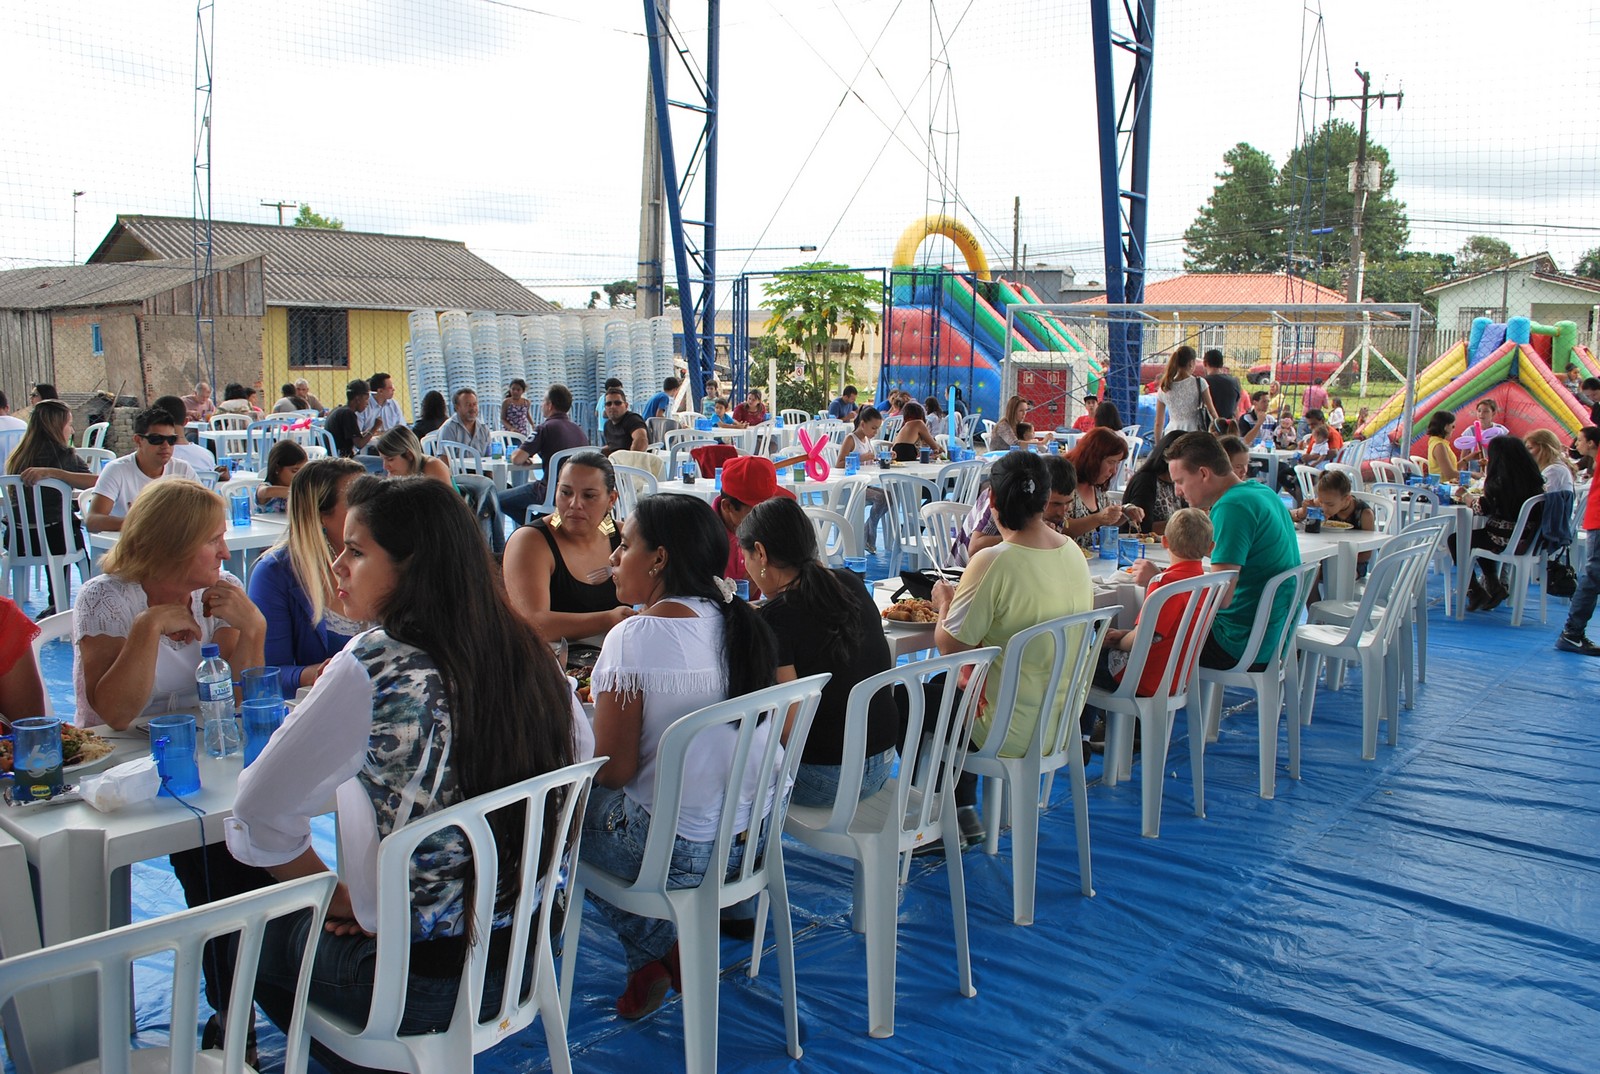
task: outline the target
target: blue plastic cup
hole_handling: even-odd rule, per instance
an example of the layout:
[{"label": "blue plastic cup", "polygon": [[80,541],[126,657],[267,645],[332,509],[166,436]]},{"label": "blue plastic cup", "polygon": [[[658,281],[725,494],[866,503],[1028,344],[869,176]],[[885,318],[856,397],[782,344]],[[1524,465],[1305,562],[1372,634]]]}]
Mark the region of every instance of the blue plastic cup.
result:
[{"label": "blue plastic cup", "polygon": [[694,484],[698,475],[698,464],[693,461],[682,463],[680,467],[680,475],[681,479],[684,484]]},{"label": "blue plastic cup", "polygon": [[1143,543],[1136,537],[1123,537],[1118,540],[1117,555],[1118,566],[1122,568],[1130,567],[1139,559],[1143,557]]},{"label": "blue plastic cup", "polygon": [[171,797],[184,796],[194,793],[202,789],[196,754],[196,720],[192,714],[172,714],[153,717],[148,726],[151,743],[151,755],[155,759],[161,780],[160,794]]},{"label": "blue plastic cup", "polygon": [[736,596],[747,602],[750,598],[750,582],[746,579],[739,579],[735,581]]},{"label": "blue plastic cup", "polygon": [[261,699],[283,701],[280,668],[273,666],[263,666],[246,669],[242,672],[240,695],[244,702]]},{"label": "blue plastic cup", "polygon": [[245,701],[241,709],[241,720],[244,732],[243,766],[248,766],[255,760],[285,718],[286,712],[283,702],[278,698],[263,698]]},{"label": "blue plastic cup", "polygon": [[722,487],[722,483],[723,467],[717,467],[714,476],[714,486],[716,490],[720,491]]},{"label": "blue plastic cup", "polygon": [[63,756],[60,719],[52,717],[31,717],[13,721],[11,738],[13,746],[13,800],[20,802],[46,801],[61,794],[64,789]]},{"label": "blue plastic cup", "polygon": [[865,584],[867,579],[867,557],[844,557],[845,568],[854,574]]},{"label": "blue plastic cup", "polygon": [[241,490],[233,493],[229,498],[230,510],[230,524],[237,528],[245,528],[251,524],[251,492]]},{"label": "blue plastic cup", "polygon": [[845,471],[846,475],[855,475],[859,473],[860,467],[861,457],[858,452],[852,452],[847,454],[845,461]]},{"label": "blue plastic cup", "polygon": [[1099,558],[1109,560],[1116,560],[1118,553],[1119,527],[1108,525],[1099,528]]}]

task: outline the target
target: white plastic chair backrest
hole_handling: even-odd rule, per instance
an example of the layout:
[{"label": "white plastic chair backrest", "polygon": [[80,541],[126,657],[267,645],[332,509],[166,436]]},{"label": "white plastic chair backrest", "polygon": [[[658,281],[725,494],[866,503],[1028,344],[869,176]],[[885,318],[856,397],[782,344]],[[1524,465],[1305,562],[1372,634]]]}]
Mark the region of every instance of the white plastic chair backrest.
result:
[{"label": "white plastic chair backrest", "polygon": [[767,455],[771,454],[774,442],[781,439],[780,432],[773,423],[769,421],[752,428],[745,440],[741,449],[744,454]]},{"label": "white plastic chair backrest", "polygon": [[439,449],[440,437],[437,430],[427,434],[420,439],[420,444],[424,452],[431,455],[439,455]]},{"label": "white plastic chair backrest", "polygon": [[1536,505],[1543,505],[1545,498],[1543,493],[1527,498],[1519,511],[1514,529],[1507,541],[1505,551],[1500,554],[1502,558],[1509,559],[1518,555],[1518,549],[1524,547],[1524,540],[1526,536],[1526,551],[1520,555],[1535,558],[1540,555],[1539,544],[1535,539],[1538,535],[1537,523],[1529,530],[1530,517]]},{"label": "white plastic chair backrest", "polygon": [[803,425],[812,419],[808,412],[796,409],[785,409],[779,413],[786,427],[793,425]]},{"label": "white plastic chair backrest", "polygon": [[1141,609],[1128,662],[1119,685],[1110,695],[1119,698],[1142,697],[1139,688],[1154,647],[1157,625],[1167,604],[1182,600],[1183,607],[1171,634],[1173,641],[1168,647],[1158,681],[1165,686],[1165,693],[1155,696],[1167,698],[1169,707],[1175,710],[1184,703],[1205,642],[1224,594],[1235,584],[1238,574],[1234,571],[1209,571],[1198,576],[1162,585],[1148,595]]},{"label": "white plastic chair backrest", "polygon": [[658,482],[666,472],[666,461],[662,456],[653,452],[641,452],[629,450],[620,450],[612,453],[609,457],[614,465],[625,466],[648,471]]},{"label": "white plastic chair backrest", "polygon": [[557,483],[562,469],[568,459],[581,454],[599,451],[595,448],[585,446],[560,450],[544,461],[543,474],[546,484],[546,494],[543,506],[548,511],[553,510]]},{"label": "white plastic chair backrest", "polygon": [[1365,441],[1352,439],[1344,443],[1336,456],[1337,463],[1348,465],[1355,465],[1358,469],[1364,449]]},{"label": "white plastic chair backrest", "polygon": [[934,481],[942,492],[944,499],[969,506],[975,503],[985,475],[992,464],[989,459],[975,459],[949,463],[942,467]]},{"label": "white plastic chair backrest", "polygon": [[1051,666],[1041,694],[1041,711],[1022,715],[1034,723],[1028,754],[1048,761],[1067,748],[1081,749],[1078,721],[1107,631],[1119,609],[1107,608],[1086,611],[1052,619],[1018,632],[1004,643],[999,685],[983,747],[973,752],[976,757],[997,758],[1013,721],[1019,717],[1016,710],[1023,660],[1035,646],[1050,654]]},{"label": "white plastic chair backrest", "polygon": [[902,539],[917,539],[920,535],[920,509],[925,502],[941,502],[938,486],[926,479],[892,472],[882,474],[879,481],[888,503],[888,517],[892,518]]},{"label": "white plastic chair backrest", "polygon": [[696,448],[716,445],[721,441],[696,434],[673,441],[667,450],[667,461],[665,473],[674,477],[680,477],[682,464],[694,461],[692,453]]},{"label": "white plastic chair backrest", "polygon": [[502,429],[497,429],[490,432],[491,444],[497,443],[501,445],[502,453],[508,457],[521,447],[525,439],[522,434],[514,431]]},{"label": "white plastic chair backrest", "polygon": [[487,472],[482,454],[470,446],[453,441],[441,440],[439,444],[440,454],[446,459],[453,474],[464,472],[484,476]]},{"label": "white plastic chair backrest", "polygon": [[1428,461],[1424,456],[1409,455],[1407,457],[1413,468],[1413,472],[1419,475],[1425,475],[1429,473],[1428,465]]},{"label": "white plastic chair backrest", "polygon": [[1316,468],[1302,464],[1297,464],[1294,468],[1294,472],[1303,501],[1314,499],[1316,483],[1321,474]]},{"label": "white plastic chair backrest", "polygon": [[[718,897],[720,905],[757,894],[765,885],[767,861],[787,813],[789,795],[785,790],[798,766],[823,687],[831,676],[823,673],[772,686],[707,706],[678,719],[660,737],[656,757],[657,784],[651,822],[636,879],[628,890],[643,893],[663,893],[667,888],[682,802],[686,764],[706,749],[704,736],[736,735],[729,767],[713,812],[718,815],[717,833],[700,888],[714,887],[728,892]],[[736,822],[740,804],[747,804],[751,826],[767,836],[764,854],[747,852],[758,843],[756,838],[745,839],[746,851],[735,879],[725,880],[732,848],[743,829]],[[793,715],[786,748],[779,742],[787,713]],[[754,792],[748,799],[743,793],[747,770],[754,772]],[[760,816],[765,802],[771,803],[764,822]]]},{"label": "white plastic chair backrest", "polygon": [[717,443],[715,438],[705,436],[702,431],[690,428],[675,427],[665,431],[660,441],[662,447],[670,453],[676,446],[687,441]]},{"label": "white plastic chair backrest", "polygon": [[251,419],[245,415],[229,413],[219,413],[212,416],[209,420],[209,427],[213,429],[238,431],[245,430],[251,425]]},{"label": "white plastic chair backrest", "polygon": [[[404,1013],[413,923],[411,901],[413,856],[423,841],[441,832],[457,829],[472,854],[471,908],[475,939],[469,949],[449,1031],[454,1070],[472,1070],[471,1057],[528,1026],[539,1011],[538,974],[553,973],[549,920],[560,873],[576,859],[582,830],[581,820],[595,772],[607,759],[601,756],[485,793],[413,820],[380,841],[378,855],[378,942],[371,1012],[357,1042],[390,1042],[389,1057],[408,1042],[428,1042],[431,1056],[438,1056],[436,1034],[415,1038],[398,1036]],[[516,896],[508,911],[510,936],[501,1005],[479,1021],[485,979],[490,971],[490,948],[497,890],[514,888]],[[514,885],[499,877],[499,844],[488,818],[504,809],[521,818],[522,830],[517,851],[518,875]],[[530,954],[537,960],[533,987],[524,1003],[520,986]],[[311,1016],[316,1036],[321,1034],[323,1022],[313,1006]],[[550,845],[549,865],[541,861],[541,848]],[[378,1052],[358,1061],[367,1066],[378,1059]]]},{"label": "white plastic chair backrest", "polygon": [[258,469],[264,468],[269,451],[280,440],[292,434],[286,427],[288,422],[282,419],[288,416],[281,416],[276,419],[265,419],[249,423],[245,430],[245,453],[247,457],[247,468]]},{"label": "white plastic chair backrest", "polygon": [[1397,508],[1394,500],[1379,493],[1366,491],[1352,493],[1353,498],[1359,502],[1372,508],[1374,512],[1374,523],[1376,532],[1388,534],[1394,532],[1396,528]]},{"label": "white plastic chair backrest", "polygon": [[830,567],[842,567],[846,557],[859,555],[859,539],[856,529],[844,515],[820,506],[806,505],[801,509],[811,521],[815,530],[820,558]]},{"label": "white plastic chair backrest", "polygon": [[1233,667],[1219,670],[1242,673],[1262,660],[1261,653],[1274,611],[1282,601],[1288,601],[1281,635],[1267,657],[1281,679],[1293,648],[1295,626],[1301,610],[1305,607],[1320,566],[1319,562],[1313,561],[1295,566],[1269,578],[1262,588],[1254,621],[1240,657]]},{"label": "white plastic chair backrest", "polygon": [[905,419],[900,415],[883,417],[878,436],[881,439],[892,441],[903,425]]},{"label": "white plastic chair backrest", "polygon": [[658,490],[656,477],[649,471],[626,465],[614,465],[618,495],[618,500],[615,510],[615,517],[619,520],[625,519],[631,514],[639,499],[645,496],[654,495]]},{"label": "white plastic chair backrest", "polygon": [[31,647],[36,670],[39,674],[41,682],[46,684],[43,694],[44,711],[42,715],[55,716],[53,703],[43,671],[42,660],[44,647],[52,642],[65,641],[70,647],[74,614],[71,610],[58,612],[37,622],[38,634],[32,641]]},{"label": "white plastic chair backrest", "polygon": [[1326,465],[1326,470],[1345,473],[1349,479],[1353,491],[1358,492],[1363,491],[1364,485],[1359,466],[1340,462],[1333,462]]},{"label": "white plastic chair backrest", "polygon": [[[844,834],[856,815],[864,769],[870,709],[875,697],[888,690],[894,699],[897,687],[905,688],[906,722],[899,757],[899,776],[895,783],[896,807],[889,816],[898,819],[902,837],[935,836],[943,808],[954,806],[944,799],[952,794],[966,760],[968,742],[987,674],[1001,655],[1001,648],[992,646],[903,664],[864,678],[850,690],[845,716],[838,791],[826,823],[816,830]],[[924,684],[943,675],[937,706],[930,710]],[[921,756],[925,745],[932,749],[932,756]]]},{"label": "white plastic chair backrest", "polygon": [[1368,463],[1374,483],[1404,484],[1404,475],[1402,469],[1394,460],[1375,460]]},{"label": "white plastic chair backrest", "polygon": [[[210,939],[237,935],[237,954],[225,1036],[228,1042],[223,1068],[230,1074],[245,1071],[246,1026],[254,1011],[251,1000],[264,931],[271,921],[302,913],[311,914],[288,1033],[284,1069],[289,1074],[305,1072],[309,1055],[304,1003],[327,902],[338,880],[334,873],[324,872],[0,960],[0,1002],[10,1002],[17,994],[53,982],[88,976],[95,978],[99,1018],[99,1070],[105,1074],[128,1074],[132,1050],[128,1017],[133,1002],[132,981],[135,961],[151,973],[161,955],[160,963],[171,965],[171,1040],[192,1042],[198,1040],[199,988],[203,945]],[[193,1071],[194,1051],[167,1054],[168,1071]],[[146,1061],[140,1070],[158,1069]]]},{"label": "white plastic chair backrest", "polygon": [[661,444],[666,434],[670,431],[682,428],[681,424],[676,418],[665,416],[657,416],[646,420],[649,443],[653,445]]},{"label": "white plastic chair backrest", "polygon": [[98,422],[90,425],[86,428],[83,441],[84,447],[103,448],[105,439],[110,428],[110,422]]},{"label": "white plastic chair backrest", "polygon": [[1123,426],[1120,432],[1126,438],[1139,438],[1142,433],[1141,427],[1137,424],[1131,424]]},{"label": "white plastic chair backrest", "polygon": [[934,568],[949,568],[959,566],[954,550],[955,533],[971,509],[967,504],[948,501],[936,501],[922,506],[920,512],[923,552]]},{"label": "white plastic chair backrest", "polygon": [[98,474],[104,467],[108,463],[116,457],[115,452],[102,447],[87,446],[76,449],[75,453],[88,467],[91,473]]},{"label": "white plastic chair backrest", "polygon": [[1386,642],[1401,618],[1408,601],[1391,599],[1396,592],[1406,592],[1411,579],[1409,572],[1413,565],[1425,569],[1433,544],[1408,542],[1403,534],[1387,542],[1394,545],[1394,550],[1381,549],[1371,562],[1367,579],[1355,612],[1345,629],[1342,645],[1354,646],[1364,634],[1374,631],[1380,644]]},{"label": "white plastic chair backrest", "polygon": [[[820,436],[827,436],[834,450],[828,453],[830,464],[837,458],[837,449],[841,447],[846,436],[850,435],[854,427],[853,423],[830,419],[816,419],[803,423],[800,427],[814,440]],[[880,437],[886,435],[880,431]]]}]

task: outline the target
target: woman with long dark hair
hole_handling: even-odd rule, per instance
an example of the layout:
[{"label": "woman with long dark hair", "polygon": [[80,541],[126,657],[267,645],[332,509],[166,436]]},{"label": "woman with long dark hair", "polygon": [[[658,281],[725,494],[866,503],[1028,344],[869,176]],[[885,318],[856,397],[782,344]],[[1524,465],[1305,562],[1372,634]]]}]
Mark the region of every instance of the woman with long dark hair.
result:
[{"label": "woman with long dark hair", "polygon": [[1158,385],[1154,431],[1158,436],[1169,430],[1186,431],[1209,430],[1219,418],[1210,396],[1208,382],[1192,372],[1196,355],[1192,346],[1182,345],[1174,350]]},{"label": "woman with long dark hair", "polygon": [[1142,510],[1143,516],[1138,525],[1139,532],[1162,534],[1172,513],[1185,505],[1176,491],[1167,466],[1166,453],[1183,433],[1172,430],[1161,438],[1155,448],[1129,479],[1122,500],[1125,509],[1131,506]]},{"label": "woman with long dark hair", "polygon": [[[349,488],[343,550],[333,567],[348,614],[380,624],[352,639],[241,777],[226,842],[234,857],[284,880],[327,870],[311,843],[309,822],[336,789],[341,839],[347,854],[319,944],[311,997],[321,1006],[360,1024],[370,1012],[375,964],[378,843],[409,820],[562,767],[590,753],[585,721],[552,654],[511,611],[471,511],[446,484],[423,478],[384,479],[361,476]],[[495,922],[473,922],[467,897],[472,869],[465,838],[456,832],[431,837],[411,875],[411,958],[402,1034],[438,1031],[449,1025],[472,930],[500,927],[500,915],[515,900],[520,819],[502,814],[491,818],[502,857]],[[307,921],[301,917],[274,925],[263,945],[255,998],[277,1025],[287,1025]],[[483,1005],[498,1004],[501,982],[492,978]],[[317,1056],[330,1070],[350,1069],[323,1049]]]},{"label": "woman with long dark hair", "polygon": [[[1484,548],[1499,552],[1506,550],[1522,507],[1528,499],[1545,491],[1544,478],[1537,463],[1521,439],[1507,434],[1488,441],[1485,480],[1481,496],[1467,498],[1475,513],[1486,517],[1485,525],[1472,529],[1470,548]],[[1475,572],[1469,586],[1468,611],[1492,610],[1510,594],[1497,566],[1484,565],[1481,585]],[[1516,553],[1522,553],[1539,534],[1542,510],[1541,504],[1532,509]],[[1451,555],[1460,565],[1456,536],[1452,534],[1449,540]]]},{"label": "woman with long dark hair", "polygon": [[411,427],[419,440],[438,429],[450,419],[444,395],[437,391],[429,391],[422,397],[420,417]]},{"label": "woman with long dark hair", "polygon": [[[721,576],[728,559],[728,531],[705,501],[676,493],[643,497],[626,520],[612,563],[618,599],[643,609],[608,632],[593,674],[595,752],[610,758],[599,770],[584,822],[581,857],[618,876],[637,876],[650,826],[657,781],[655,761],[661,735],[676,720],[708,705],[774,684],[777,652],[771,632],[747,602],[735,597],[733,583]],[[637,1019],[659,1007],[676,976],[676,932],[671,922],[628,913],[590,894],[621,941],[627,959],[628,983],[616,1006],[622,1018]],[[733,736],[706,742],[696,761],[696,778],[685,783],[671,866],[673,882],[692,887],[704,873],[716,835],[722,783],[732,763]],[[753,801],[762,774],[746,772],[735,831],[756,830],[761,820]],[[758,756],[771,729],[761,727],[750,749]],[[729,860],[730,871],[739,868],[745,848],[741,842]]]},{"label": "woman with long dark hair", "polygon": [[942,457],[943,449],[928,426],[925,413],[921,405],[913,401],[907,401],[902,408],[903,422],[891,445],[895,458],[901,461],[916,461],[921,448],[928,448],[935,459]]},{"label": "woman with long dark hair", "polygon": [[[820,560],[814,525],[795,501],[779,497],[757,505],[739,526],[738,535],[750,571],[769,598],[759,612],[777,639],[777,682],[787,682],[822,672],[831,673],[807,739],[793,790],[793,802],[809,806],[831,806],[837,796],[849,694],[857,682],[894,666],[879,613],[866,588],[848,571],[827,569]],[[873,696],[869,709],[865,767],[859,797],[874,795],[887,781],[894,763],[898,713],[889,692],[883,690]]]},{"label": "woman with long dark hair", "polygon": [[[77,489],[94,488],[96,478],[71,447],[72,413],[66,404],[54,399],[37,401],[30,414],[26,430],[6,461],[6,473],[20,476],[27,486],[45,479],[60,480]],[[46,488],[41,495],[46,548],[53,554],[60,555],[67,550],[69,539],[74,550],[83,548],[83,536],[75,502],[71,506],[70,530],[63,522],[60,492]],[[10,520],[28,535],[27,546],[29,555],[39,555],[32,496],[30,492],[23,502],[23,515]],[[55,589],[56,571],[47,571],[50,605],[40,618],[53,613],[59,606]]]}]

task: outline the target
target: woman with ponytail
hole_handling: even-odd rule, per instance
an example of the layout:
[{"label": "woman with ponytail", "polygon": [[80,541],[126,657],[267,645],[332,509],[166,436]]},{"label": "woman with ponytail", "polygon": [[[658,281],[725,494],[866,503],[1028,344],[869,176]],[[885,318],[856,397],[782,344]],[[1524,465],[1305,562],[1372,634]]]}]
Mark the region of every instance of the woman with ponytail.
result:
[{"label": "woman with ponytail", "polygon": [[[595,754],[610,757],[596,775],[597,788],[586,809],[581,857],[616,876],[636,878],[649,830],[657,782],[655,760],[662,733],[678,719],[705,706],[773,685],[777,653],[771,633],[747,602],[734,597],[734,583],[721,576],[728,559],[728,531],[707,503],[693,496],[661,494],[641,499],[626,520],[612,563],[618,600],[643,609],[610,630],[593,671]],[[686,781],[671,863],[672,883],[693,887],[705,873],[716,837],[722,785],[731,766],[735,737],[731,732],[717,740],[701,740],[693,779]],[[637,1019],[659,1007],[677,973],[676,933],[671,921],[635,916],[590,895],[621,940],[627,961],[628,983],[616,1006],[622,1018]],[[747,773],[736,826],[741,832],[759,828],[760,818],[751,807],[761,775],[752,768]],[[764,750],[768,727],[757,728],[751,752]],[[745,847],[736,845],[728,867],[738,870]]]},{"label": "woman with ponytail", "polygon": [[[807,806],[831,806],[837,797],[849,694],[857,683],[894,665],[877,609],[866,590],[851,572],[830,570],[820,562],[814,526],[797,503],[778,497],[754,507],[737,532],[750,571],[770,599],[759,611],[777,640],[777,679],[780,683],[823,672],[831,673],[808,736],[794,786],[792,802]],[[866,760],[860,791],[862,800],[876,793],[886,784],[894,763],[899,714],[890,692],[878,691],[869,706]]]}]

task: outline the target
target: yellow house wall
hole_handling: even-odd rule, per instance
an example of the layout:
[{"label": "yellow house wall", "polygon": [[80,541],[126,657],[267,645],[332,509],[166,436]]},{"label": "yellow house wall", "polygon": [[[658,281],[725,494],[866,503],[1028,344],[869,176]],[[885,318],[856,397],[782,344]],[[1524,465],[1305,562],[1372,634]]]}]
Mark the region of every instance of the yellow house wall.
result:
[{"label": "yellow house wall", "polygon": [[396,311],[354,310],[348,311],[349,363],[347,367],[311,367],[289,369],[287,339],[287,310],[282,307],[269,307],[264,318],[262,341],[262,395],[268,407],[279,398],[281,385],[303,377],[310,385],[311,390],[326,407],[344,402],[346,383],[357,377],[365,378],[379,371],[391,374],[397,389],[395,399],[408,417],[414,412],[404,359],[404,346],[410,336],[406,312]]}]

